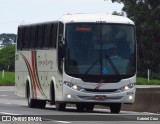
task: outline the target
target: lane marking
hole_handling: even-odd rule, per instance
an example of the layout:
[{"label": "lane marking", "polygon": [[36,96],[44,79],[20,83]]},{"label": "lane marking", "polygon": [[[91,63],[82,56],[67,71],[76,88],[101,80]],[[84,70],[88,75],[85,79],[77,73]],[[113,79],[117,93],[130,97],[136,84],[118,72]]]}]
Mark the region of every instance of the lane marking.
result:
[{"label": "lane marking", "polygon": [[0,95],[0,96],[5,97],[10,95]]},{"label": "lane marking", "polygon": [[0,104],[5,105],[11,105],[12,104],[13,106],[13,103],[8,103],[10,102],[6,103],[1,103],[0,101]]},{"label": "lane marking", "polygon": [[10,92],[15,92],[15,90],[0,90],[0,92],[3,91],[1,92],[5,91]]},{"label": "lane marking", "polygon": [[70,123],[72,122],[62,121],[54,121],[60,123],[66,123],[64,124]]},{"label": "lane marking", "polygon": [[8,115],[19,115],[21,114],[10,113],[4,112],[0,112],[1,114]]},{"label": "lane marking", "polygon": [[41,117],[45,120],[43,121],[50,121],[54,122],[63,123],[68,124],[66,123],[71,123],[73,122],[62,121],[54,120]]}]

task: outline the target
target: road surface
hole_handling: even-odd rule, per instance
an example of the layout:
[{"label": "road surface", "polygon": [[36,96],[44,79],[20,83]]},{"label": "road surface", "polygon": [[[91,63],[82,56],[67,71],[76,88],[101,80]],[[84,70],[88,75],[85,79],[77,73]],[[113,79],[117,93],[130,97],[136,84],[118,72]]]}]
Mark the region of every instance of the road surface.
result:
[{"label": "road surface", "polygon": [[[66,123],[71,124],[116,124],[114,123],[121,124],[129,124],[127,123],[136,124],[159,124],[160,122],[160,115],[156,115],[152,113],[140,112],[142,113],[137,112],[125,111],[121,111],[121,113],[117,115],[110,114],[110,110],[106,109],[101,109],[97,108],[92,112],[77,112],[76,108],[74,107],[67,107],[66,111],[57,111],[55,110],[55,106],[50,106],[48,103],[45,109],[32,108],[28,108],[27,105],[27,100],[23,98],[21,98],[15,95],[14,91],[14,87],[4,87],[0,86],[0,115],[2,121],[3,116],[3,122],[1,121],[0,124],[1,123],[10,124],[25,123],[29,123],[46,124],[44,123],[53,124],[62,124]],[[5,121],[6,117],[10,117],[16,122],[11,122]],[[32,122],[33,117],[37,118],[38,122]],[[21,122],[26,120],[28,121],[28,117],[29,119],[31,118],[30,122],[25,122]],[[16,120],[16,116],[18,118],[19,116],[19,120]],[[149,119],[151,120],[141,121],[144,120],[150,118]],[[152,122],[151,119],[156,119]],[[157,119],[159,120],[157,122],[156,118]]]}]

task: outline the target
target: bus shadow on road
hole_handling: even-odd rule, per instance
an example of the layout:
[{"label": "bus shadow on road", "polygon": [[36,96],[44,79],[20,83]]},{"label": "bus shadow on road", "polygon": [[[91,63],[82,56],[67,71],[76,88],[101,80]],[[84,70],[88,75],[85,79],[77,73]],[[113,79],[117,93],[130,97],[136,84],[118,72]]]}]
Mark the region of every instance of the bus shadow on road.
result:
[{"label": "bus shadow on road", "polygon": [[[61,112],[68,112],[66,113],[70,112],[81,113],[96,113],[105,114],[109,114],[110,112],[110,111],[106,109],[102,110],[103,109],[98,110],[100,109],[95,109],[92,111],[85,110],[83,111],[79,111],[74,107],[65,107],[67,108],[63,111]],[[50,108],[52,107],[46,107],[45,110],[50,110],[57,111],[55,107]]]}]

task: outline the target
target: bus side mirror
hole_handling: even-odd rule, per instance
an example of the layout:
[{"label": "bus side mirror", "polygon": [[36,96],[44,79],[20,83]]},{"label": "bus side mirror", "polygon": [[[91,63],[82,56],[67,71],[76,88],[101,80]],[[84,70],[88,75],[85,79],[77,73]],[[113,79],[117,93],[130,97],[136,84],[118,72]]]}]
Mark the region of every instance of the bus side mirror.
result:
[{"label": "bus side mirror", "polygon": [[65,58],[66,54],[66,48],[64,43],[62,42],[64,41],[59,41],[58,44],[58,54],[60,58]]}]

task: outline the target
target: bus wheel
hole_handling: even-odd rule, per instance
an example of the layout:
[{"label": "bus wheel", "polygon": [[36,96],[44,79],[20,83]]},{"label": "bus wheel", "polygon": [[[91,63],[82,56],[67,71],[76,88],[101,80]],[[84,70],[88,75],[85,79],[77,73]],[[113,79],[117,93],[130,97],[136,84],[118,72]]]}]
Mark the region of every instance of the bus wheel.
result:
[{"label": "bus wheel", "polygon": [[87,104],[89,105],[85,105],[87,106],[85,107],[87,111],[93,111],[94,107],[94,105],[92,104]]},{"label": "bus wheel", "polygon": [[85,107],[85,105],[78,103],[76,105],[77,110],[80,111],[84,111]]},{"label": "bus wheel", "polygon": [[116,114],[120,113],[121,107],[121,103],[114,103],[110,105],[110,109],[111,113]]},{"label": "bus wheel", "polygon": [[64,103],[56,101],[55,103],[56,107],[56,110],[60,111],[64,111],[66,107],[66,103]]},{"label": "bus wheel", "polygon": [[37,107],[40,108],[45,108],[46,105],[46,101],[44,100],[36,100],[37,104]]},{"label": "bus wheel", "polygon": [[28,107],[33,108],[37,107],[36,106],[36,100],[32,99],[31,96],[30,92],[30,88],[28,88],[27,96],[28,102]]},{"label": "bus wheel", "polygon": [[51,102],[51,105],[54,105],[55,103],[55,93],[54,86],[53,82],[51,82],[50,89]]}]

